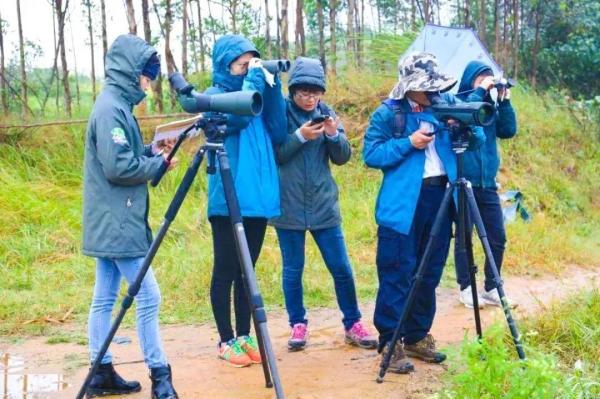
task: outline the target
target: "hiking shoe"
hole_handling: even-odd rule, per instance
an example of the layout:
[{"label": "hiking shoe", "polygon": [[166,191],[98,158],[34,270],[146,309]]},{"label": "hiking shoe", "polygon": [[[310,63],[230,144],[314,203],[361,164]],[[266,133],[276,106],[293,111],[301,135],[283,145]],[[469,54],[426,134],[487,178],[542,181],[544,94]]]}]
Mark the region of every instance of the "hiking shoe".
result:
[{"label": "hiking shoe", "polygon": [[152,399],[178,399],[178,395],[173,386],[172,381],[172,373],[170,365],[159,367],[150,369],[150,377],[152,384]]},{"label": "hiking shoe", "polygon": [[123,395],[135,393],[141,391],[141,386],[139,382],[135,381],[126,381],[118,374],[111,363],[100,364],[90,383],[86,391],[87,398],[115,395]]},{"label": "hiking shoe", "polygon": [[246,336],[241,336],[237,339],[241,347],[245,352],[253,363],[258,364],[262,363],[260,352],[256,341],[254,338],[248,335],[244,335]]},{"label": "hiking shoe", "polygon": [[288,349],[291,351],[296,351],[303,350],[306,345],[308,337],[308,329],[306,323],[298,323],[293,325],[288,344]]},{"label": "hiking shoe", "polygon": [[[500,307],[502,307],[502,304],[497,288],[495,288],[490,291],[486,291],[480,296],[485,304]],[[504,297],[507,303],[510,308],[515,308],[517,305],[507,297]]]},{"label": "hiking shoe", "polygon": [[435,345],[435,340],[431,334],[427,334],[425,338],[413,344],[405,344],[404,349],[406,353],[409,357],[417,358],[429,363],[439,363],[443,362],[446,358],[445,354],[437,351]]},{"label": "hiking shoe", "polygon": [[238,341],[234,338],[225,343],[221,342],[218,347],[218,357],[223,360],[227,361],[231,366],[236,367],[244,367],[252,365],[252,361],[246,352],[243,350]]},{"label": "hiking shoe", "polygon": [[[467,287],[459,292],[459,301],[465,305],[465,307],[472,309],[474,307],[472,293],[472,289],[471,285],[468,285]],[[478,295],[478,305],[480,309],[484,307],[485,303],[481,295]]]},{"label": "hiking shoe", "polygon": [[[402,344],[399,340],[396,344],[394,353],[392,355],[389,366],[387,371],[399,374],[407,374],[414,371],[414,366],[407,357]],[[387,343],[384,348],[382,352],[382,363],[387,353],[390,349],[390,343]]]},{"label": "hiking shoe", "polygon": [[377,347],[378,341],[367,329],[361,321],[356,321],[350,329],[345,331],[345,343],[355,345],[365,349],[374,349]]}]

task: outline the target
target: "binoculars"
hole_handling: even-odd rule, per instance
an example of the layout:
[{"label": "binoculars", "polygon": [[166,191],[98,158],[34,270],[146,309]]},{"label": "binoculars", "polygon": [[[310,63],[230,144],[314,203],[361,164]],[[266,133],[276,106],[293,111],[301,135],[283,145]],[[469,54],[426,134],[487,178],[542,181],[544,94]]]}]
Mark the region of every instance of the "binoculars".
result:
[{"label": "binoculars", "polygon": [[263,67],[273,74],[276,74],[280,72],[288,72],[291,66],[291,61],[284,59],[276,59],[274,60],[268,60],[262,61]]},{"label": "binoculars", "polygon": [[263,104],[263,100],[261,94],[256,91],[242,91],[210,95],[203,94],[196,91],[193,85],[189,84],[185,79],[181,73],[175,72],[169,76],[169,82],[173,89],[175,89],[178,95],[178,100],[183,109],[189,113],[216,112],[227,113],[245,116],[256,116],[262,112]]}]

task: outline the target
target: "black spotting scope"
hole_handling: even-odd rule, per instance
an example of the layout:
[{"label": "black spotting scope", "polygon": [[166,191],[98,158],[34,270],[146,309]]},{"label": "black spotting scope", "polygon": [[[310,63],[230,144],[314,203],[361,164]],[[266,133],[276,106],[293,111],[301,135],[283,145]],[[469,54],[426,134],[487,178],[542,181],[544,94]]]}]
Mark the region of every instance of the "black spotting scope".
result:
[{"label": "black spotting scope", "polygon": [[291,61],[284,59],[277,59],[275,60],[266,60],[262,62],[263,67],[273,74],[276,74],[280,72],[288,72],[291,66]]},{"label": "black spotting scope", "polygon": [[198,93],[191,84],[187,82],[181,73],[175,72],[169,76],[169,81],[172,87],[177,91],[179,103],[186,112],[195,114],[203,112],[216,112],[227,113],[246,116],[256,116],[262,112],[263,102],[261,94],[256,91],[240,91],[228,93],[209,95]]},{"label": "black spotting scope", "polygon": [[491,104],[484,102],[461,102],[453,104],[440,103],[432,105],[434,115],[439,121],[446,122],[449,120],[455,120],[464,125],[490,126],[493,122],[495,117],[495,112],[494,108]]}]

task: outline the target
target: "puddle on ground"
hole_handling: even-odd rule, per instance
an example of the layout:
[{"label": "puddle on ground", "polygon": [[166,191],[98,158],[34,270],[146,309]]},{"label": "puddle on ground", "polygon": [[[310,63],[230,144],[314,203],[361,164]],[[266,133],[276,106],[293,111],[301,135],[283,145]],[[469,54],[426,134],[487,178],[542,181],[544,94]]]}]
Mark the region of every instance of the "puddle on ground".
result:
[{"label": "puddle on ground", "polygon": [[62,374],[32,373],[27,373],[24,357],[14,356],[7,353],[0,353],[0,395],[0,399],[39,399],[47,397],[49,393],[63,391],[69,386],[63,379]]}]

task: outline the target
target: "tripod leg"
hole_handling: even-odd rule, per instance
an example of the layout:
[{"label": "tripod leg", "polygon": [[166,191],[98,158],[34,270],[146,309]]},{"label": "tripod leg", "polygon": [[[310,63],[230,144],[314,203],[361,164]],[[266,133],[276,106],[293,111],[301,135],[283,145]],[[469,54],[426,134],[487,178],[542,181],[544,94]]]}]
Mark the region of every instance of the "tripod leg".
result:
[{"label": "tripod leg", "polygon": [[249,299],[261,355],[263,368],[267,387],[274,386],[277,399],[283,399],[284,395],[279,376],[275,356],[272,347],[266,323],[266,314],[262,297],[259,290],[246,237],[232,174],[227,155],[225,151],[218,149],[217,154],[226,201],[230,216],[242,271],[242,275]]},{"label": "tripod leg", "polygon": [[131,306],[135,297],[139,291],[143,280],[171,224],[178,212],[196,176],[204,155],[204,150],[200,149],[195,155],[192,162],[188,168],[168,209],[165,215],[164,220],[145,257],[141,267],[134,281],[128,288],[127,293],[124,298],[119,312],[112,324],[108,334],[103,343],[100,350],[81,387],[76,397],[78,399],[83,398],[89,385],[110,345],[127,311]]},{"label": "tripod leg", "polygon": [[479,308],[479,300],[477,291],[476,276],[477,268],[474,262],[472,246],[472,230],[468,210],[468,206],[465,189],[468,183],[463,177],[457,181],[458,193],[457,237],[459,252],[465,255],[460,258],[466,259],[469,272],[470,284],[472,293],[472,297],[476,331],[479,339],[482,339],[482,331]]},{"label": "tripod leg", "polygon": [[494,280],[496,284],[504,312],[518,355],[521,360],[525,360],[525,354],[522,345],[517,327],[511,313],[509,303],[508,305],[503,287],[503,282],[499,274],[492,252],[481,216],[472,190],[470,186],[466,184],[465,189],[466,197],[468,202],[469,210],[474,222],[487,259],[491,270],[494,275]]},{"label": "tripod leg", "polygon": [[423,256],[417,270],[405,304],[402,313],[391,340],[389,343],[390,346],[380,365],[380,369],[376,381],[381,384],[388,368],[395,349],[396,343],[401,337],[403,325],[410,311],[418,288],[422,279],[432,253],[433,244],[438,238],[444,219],[448,217],[449,209],[452,204],[453,185],[449,185],[446,190],[438,211],[429,237],[426,246]]}]

